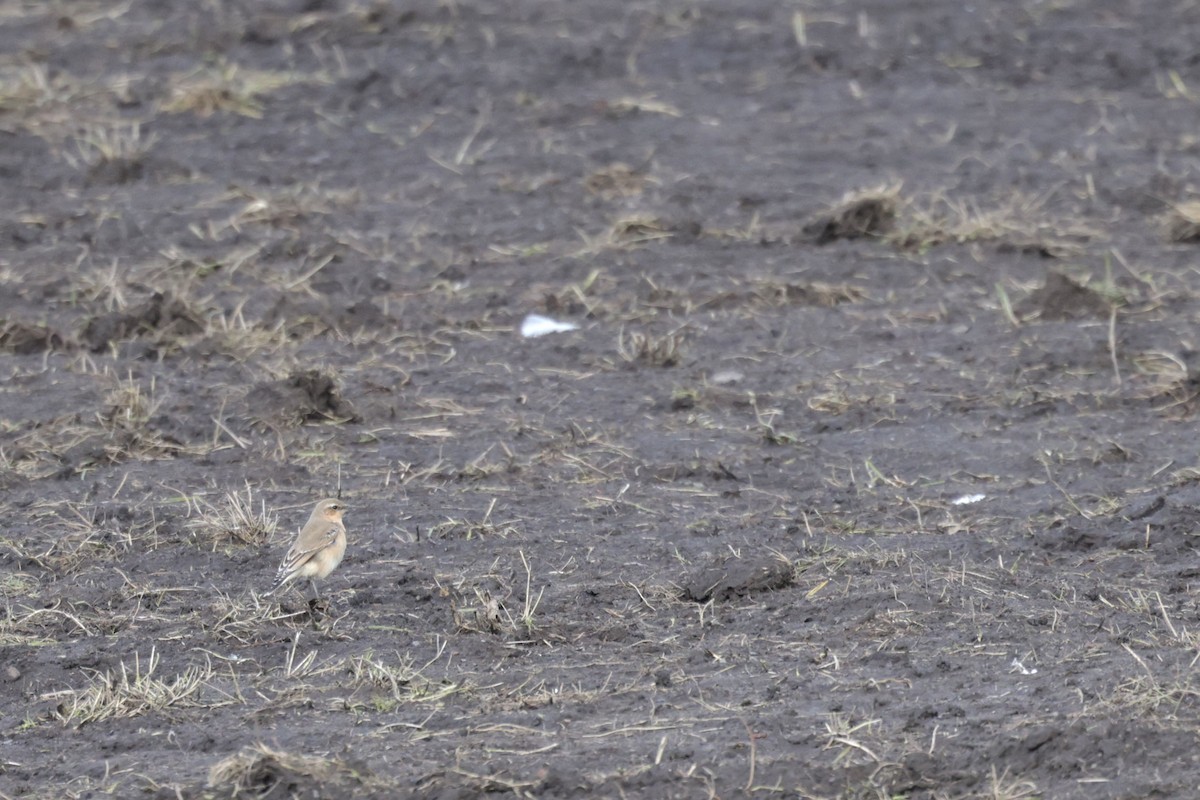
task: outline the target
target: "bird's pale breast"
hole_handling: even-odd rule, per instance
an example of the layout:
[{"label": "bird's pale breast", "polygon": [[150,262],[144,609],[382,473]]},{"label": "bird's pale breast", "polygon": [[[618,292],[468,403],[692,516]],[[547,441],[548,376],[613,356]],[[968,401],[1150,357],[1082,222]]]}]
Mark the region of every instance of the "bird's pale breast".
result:
[{"label": "bird's pale breast", "polygon": [[318,579],[324,579],[339,565],[344,556],[347,544],[345,529],[339,531],[334,541],[327,547],[315,554],[305,566],[306,571],[311,567],[310,577]]}]

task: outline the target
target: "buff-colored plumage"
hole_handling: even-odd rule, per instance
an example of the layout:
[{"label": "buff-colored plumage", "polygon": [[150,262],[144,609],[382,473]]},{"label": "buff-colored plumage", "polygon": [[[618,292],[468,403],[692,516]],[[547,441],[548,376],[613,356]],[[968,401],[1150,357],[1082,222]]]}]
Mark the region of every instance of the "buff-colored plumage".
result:
[{"label": "buff-colored plumage", "polygon": [[315,581],[327,577],[341,562],[347,546],[346,530],[341,518],[346,507],[340,500],[325,499],[317,503],[307,522],[300,531],[294,543],[283,558],[272,586],[265,594],[271,594],[294,579],[306,577],[317,591]]}]

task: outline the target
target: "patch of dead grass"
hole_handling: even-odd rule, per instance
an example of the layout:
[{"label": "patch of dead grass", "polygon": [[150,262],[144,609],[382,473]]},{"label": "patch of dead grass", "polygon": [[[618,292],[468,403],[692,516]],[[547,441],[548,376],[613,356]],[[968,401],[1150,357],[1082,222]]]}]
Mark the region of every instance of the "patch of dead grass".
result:
[{"label": "patch of dead grass", "polygon": [[26,130],[36,133],[43,124],[52,120],[61,123],[66,108],[81,91],[81,84],[66,72],[56,72],[53,76],[44,64],[29,63],[21,66],[0,68],[0,112],[14,116]]},{"label": "patch of dead grass", "polygon": [[252,491],[248,486],[244,492],[229,492],[216,506],[196,497],[192,502],[197,516],[187,522],[187,526],[194,534],[209,540],[214,548],[231,544],[260,547],[268,544],[278,528],[278,518],[266,508],[265,501],[260,498],[256,506]]},{"label": "patch of dead grass", "polygon": [[19,561],[58,575],[76,574],[97,563],[105,563],[134,548],[152,550],[157,543],[158,522],[152,517],[147,520],[130,519],[124,520],[103,518],[98,507],[67,502],[35,507],[29,512],[30,525],[42,535],[0,539]]},{"label": "patch of dead grass", "polygon": [[211,666],[192,665],[179,674],[163,678],[156,675],[160,661],[157,649],[152,648],[148,658],[143,661],[136,653],[131,663],[122,662],[118,671],[94,673],[87,688],[53,693],[60,701],[53,715],[65,724],[77,726],[109,719],[133,717],[180,708],[197,707],[211,708],[234,701],[231,697],[227,701],[207,702],[199,695],[213,675]]},{"label": "patch of dead grass", "polygon": [[329,81],[320,75],[281,71],[249,69],[226,63],[219,66],[175,77],[169,95],[159,107],[165,113],[190,113],[203,117],[221,113],[235,114],[257,119],[263,116],[262,98],[278,89],[300,83]]},{"label": "patch of dead grass", "polygon": [[618,335],[617,352],[626,363],[658,367],[672,367],[678,365],[682,357],[682,347],[686,339],[682,333],[676,332],[661,335],[639,332],[622,332]]},{"label": "patch of dead grass", "polygon": [[146,158],[156,142],[155,135],[143,136],[140,123],[115,122],[103,124],[89,124],[73,137],[74,151],[68,150],[63,155],[73,167],[86,171],[90,179],[101,180],[112,183],[126,183],[142,177]]},{"label": "patch of dead grass", "polygon": [[613,116],[624,116],[643,113],[658,114],[673,117],[680,117],[683,113],[676,107],[658,99],[653,95],[644,95],[639,97],[629,96],[620,97],[606,103],[602,107],[609,114]]},{"label": "patch of dead grass", "polygon": [[901,184],[891,184],[848,192],[836,203],[813,216],[803,227],[804,234],[819,244],[845,239],[876,238],[901,250],[921,252],[940,245],[979,242],[994,242],[1018,250],[1056,257],[1078,254],[1087,242],[1105,238],[1103,228],[1084,219],[1048,213],[1049,194],[1035,195],[1019,192],[989,202],[970,198],[954,198],[943,192],[911,196],[903,194]]},{"label": "patch of dead grass", "polygon": [[275,603],[261,603],[251,594],[241,594],[234,596],[218,592],[205,615],[204,627],[210,635],[223,642],[245,646],[253,646],[277,640],[280,634],[278,629],[281,625],[292,630],[300,630],[311,618],[307,610],[299,611],[285,611]]},{"label": "patch of dead grass", "polygon": [[641,196],[648,181],[647,176],[625,163],[618,162],[596,170],[586,177],[583,182],[584,190],[605,200]]},{"label": "patch of dead grass", "polygon": [[576,258],[584,258],[608,251],[626,249],[673,237],[674,233],[659,217],[648,214],[640,214],[614,219],[600,235],[589,236],[581,232],[580,236],[584,239],[584,245],[570,255]]},{"label": "patch of dead grass", "polygon": [[[78,608],[60,598],[53,603],[41,608],[35,608],[25,605],[16,606],[6,605],[3,617],[0,621],[0,645],[33,647],[53,645],[73,636],[93,636],[110,631],[110,627],[94,612]],[[34,587],[39,584],[23,582],[24,586]],[[23,594],[24,599],[30,594]]]},{"label": "patch of dead grass", "polygon": [[818,281],[797,283],[781,281],[774,279],[765,279],[754,282],[753,296],[761,304],[773,307],[791,305],[833,307],[846,303],[861,302],[866,296],[866,290],[861,287],[847,283],[832,284]]},{"label": "patch of dead grass", "polygon": [[1195,681],[1185,678],[1162,680],[1151,674],[1134,675],[1119,683],[1104,701],[1125,713],[1140,716],[1151,716],[1160,720],[1178,719],[1179,712],[1185,706],[1193,710],[1200,706],[1200,687]]},{"label": "patch of dead grass", "polygon": [[1007,767],[998,773],[994,764],[990,769],[987,787],[985,792],[977,796],[982,800],[1035,800],[1043,795],[1036,783],[1011,775]]},{"label": "patch of dead grass", "polygon": [[943,194],[903,199],[897,213],[896,224],[884,239],[900,249],[922,251],[947,243],[999,242],[1021,251],[1035,252],[1052,257],[1062,257],[1081,253],[1084,243],[1104,238],[1103,229],[1083,219],[1052,214],[1047,211],[1048,196],[1014,192],[987,205],[973,199],[953,198]]},{"label": "patch of dead grass", "polygon": [[405,704],[417,702],[437,702],[464,689],[464,684],[451,681],[430,679],[423,673],[445,653],[446,641],[442,640],[440,650],[426,664],[418,665],[412,657],[396,653],[394,659],[385,659],[370,652],[348,659],[347,666],[353,687],[367,690],[372,696],[369,702],[374,711],[389,712]]},{"label": "patch of dead grass", "polygon": [[493,571],[487,575],[475,577],[462,576],[442,590],[450,595],[455,625],[459,631],[501,635],[515,640],[513,644],[533,642],[539,635],[538,611],[546,586],[540,587],[535,594],[532,563],[523,551],[519,551],[523,573],[506,576]]},{"label": "patch of dead grass", "polygon": [[311,790],[318,796],[348,796],[364,788],[384,792],[389,786],[399,794],[401,788],[374,776],[362,764],[349,762],[344,759],[302,755],[272,748],[261,742],[223,759],[214,765],[209,771],[207,787],[231,798],[259,798],[290,795],[298,788],[305,787]]}]

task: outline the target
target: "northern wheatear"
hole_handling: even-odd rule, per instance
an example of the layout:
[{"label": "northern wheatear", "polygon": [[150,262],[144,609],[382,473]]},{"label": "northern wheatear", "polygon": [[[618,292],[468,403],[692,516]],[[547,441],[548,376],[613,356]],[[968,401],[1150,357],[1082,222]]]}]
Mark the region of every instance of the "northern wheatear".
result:
[{"label": "northern wheatear", "polygon": [[270,595],[295,578],[307,578],[320,600],[315,581],[327,577],[340,563],[344,555],[347,543],[346,530],[342,520],[345,506],[339,499],[324,499],[317,503],[307,522],[300,531],[294,543],[283,558],[272,586],[263,596]]}]

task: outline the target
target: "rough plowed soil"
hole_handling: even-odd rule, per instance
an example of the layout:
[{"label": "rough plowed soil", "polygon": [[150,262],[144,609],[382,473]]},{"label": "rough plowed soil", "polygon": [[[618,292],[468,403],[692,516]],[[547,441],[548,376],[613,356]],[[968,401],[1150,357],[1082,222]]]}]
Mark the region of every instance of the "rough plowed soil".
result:
[{"label": "rough plowed soil", "polygon": [[[1200,452],[1200,268],[1200,7],[1194,2],[989,0],[729,2],[237,0],[0,0],[0,798],[937,798],[1194,798],[1200,785]],[[345,500],[351,548],[316,600],[307,585],[262,597],[295,530],[325,495]],[[520,332],[529,313],[579,327],[533,338]]]}]

